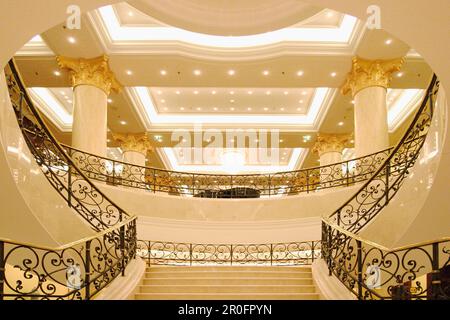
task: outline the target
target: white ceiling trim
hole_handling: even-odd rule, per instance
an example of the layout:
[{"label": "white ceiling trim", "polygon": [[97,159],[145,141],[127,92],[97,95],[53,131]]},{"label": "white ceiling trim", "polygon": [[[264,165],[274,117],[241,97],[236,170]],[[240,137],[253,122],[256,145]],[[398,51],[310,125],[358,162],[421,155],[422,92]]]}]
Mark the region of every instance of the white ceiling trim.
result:
[{"label": "white ceiling trim", "polygon": [[[422,101],[424,97],[426,90],[420,89],[403,89],[400,94],[398,98],[389,106],[388,111],[388,128],[389,132],[393,132],[415,111]],[[388,95],[389,97],[389,90]]]},{"label": "white ceiling trim", "polygon": [[40,35],[36,35],[18,51],[17,51],[15,55],[18,56],[53,56],[54,52],[50,49]]},{"label": "white ceiling trim", "polygon": [[38,107],[44,114],[48,118],[55,124],[60,131],[65,132],[72,132],[73,117],[66,109],[63,105],[51,91],[47,88],[40,88],[36,87],[34,88],[29,88],[28,91],[32,99]]},{"label": "white ceiling trim", "polygon": [[[176,156],[174,153],[174,148],[157,148],[157,152],[166,167],[170,170],[184,172],[206,173],[229,174],[231,173],[221,165],[200,165],[196,164],[188,165],[180,165]],[[238,173],[244,173],[248,174],[257,173],[272,173],[290,171],[295,170],[301,166],[307,154],[307,150],[303,148],[294,148],[291,153],[289,161],[287,165],[244,165],[238,169],[238,172],[233,172],[233,174]]]},{"label": "white ceiling trim", "polygon": [[347,15],[343,17],[340,26],[327,28],[321,27],[316,28],[306,27],[286,28],[258,35],[233,37],[208,35],[188,31],[172,27],[130,27],[122,26],[114,9],[110,6],[96,10],[88,14],[90,21],[104,48],[109,54],[137,54],[141,53],[154,54],[181,54],[198,58],[207,58],[217,60],[231,60],[236,59],[240,60],[288,55],[350,55],[354,53],[364,30],[363,23],[354,17]]},{"label": "white ceiling trim", "polygon": [[210,115],[200,114],[159,114],[150,93],[149,87],[129,87],[126,91],[143,122],[147,130],[157,127],[161,127],[168,126],[172,128],[177,127],[186,127],[201,123],[205,127],[210,127],[211,125],[227,128],[235,128],[233,127],[246,128],[284,128],[288,127],[297,129],[310,130],[318,130],[319,126],[332,102],[337,89],[327,88],[316,88],[311,102],[306,115],[280,115],[276,114],[260,115],[233,115],[227,114],[223,115],[217,114]]}]

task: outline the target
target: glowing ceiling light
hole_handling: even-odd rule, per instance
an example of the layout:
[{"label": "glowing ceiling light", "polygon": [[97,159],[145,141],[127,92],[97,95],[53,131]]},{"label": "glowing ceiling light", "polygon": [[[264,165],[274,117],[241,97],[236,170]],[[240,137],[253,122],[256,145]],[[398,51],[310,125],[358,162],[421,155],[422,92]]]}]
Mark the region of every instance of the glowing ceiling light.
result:
[{"label": "glowing ceiling light", "polygon": [[338,123],[338,126],[343,126],[344,125],[344,121],[343,123],[342,121]]},{"label": "glowing ceiling light", "polygon": [[71,36],[67,38],[68,42],[72,44],[75,44],[76,43],[76,39],[72,36]]},{"label": "glowing ceiling light", "polygon": [[201,70],[196,69],[196,70],[193,71],[193,74],[196,76],[200,76],[202,74]]},{"label": "glowing ceiling light", "polygon": [[333,72],[331,73],[330,74],[331,77],[336,77],[337,75],[337,73],[335,72]]},{"label": "glowing ceiling light", "polygon": [[161,69],[160,74],[164,76],[167,75],[167,71],[166,70],[162,70]]},{"label": "glowing ceiling light", "polygon": [[232,76],[235,75],[235,70],[231,70],[233,69],[229,70],[228,71],[228,75]]},{"label": "glowing ceiling light", "polygon": [[134,73],[130,70],[127,70],[126,73],[126,74],[130,76]]},{"label": "glowing ceiling light", "polygon": [[391,39],[387,39],[385,42],[386,45],[388,45],[392,44],[393,40]]},{"label": "glowing ceiling light", "polygon": [[297,76],[303,76],[304,75],[304,71],[300,70],[297,72]]},{"label": "glowing ceiling light", "polygon": [[55,71],[53,72],[55,76],[60,76],[61,74],[61,72],[59,71]]},{"label": "glowing ceiling light", "polygon": [[270,72],[267,70],[265,70],[261,73],[265,76],[268,76]]}]

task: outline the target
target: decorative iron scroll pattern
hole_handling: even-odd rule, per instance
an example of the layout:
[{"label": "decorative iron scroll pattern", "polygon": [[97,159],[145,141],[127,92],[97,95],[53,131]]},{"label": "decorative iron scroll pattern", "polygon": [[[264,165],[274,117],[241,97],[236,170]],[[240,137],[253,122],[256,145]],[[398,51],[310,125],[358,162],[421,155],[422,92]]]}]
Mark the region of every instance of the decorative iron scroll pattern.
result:
[{"label": "decorative iron scroll pattern", "polygon": [[119,275],[124,273],[126,267],[130,260],[135,258],[136,250],[136,219],[134,218],[118,225],[118,227],[78,243],[58,249],[45,248],[0,240],[0,281],[0,300],[73,300],[90,299]]},{"label": "decorative iron scroll pattern", "polygon": [[62,148],[49,131],[33,104],[25,88],[12,59],[5,70],[6,78],[12,104],[25,140],[36,161],[50,183],[55,189],[67,202],[68,206],[72,208],[86,220],[96,231],[105,230],[124,220],[130,216],[99,190],[84,174]]},{"label": "decorative iron scroll pattern", "polygon": [[[439,299],[450,300],[450,284],[448,274],[450,274],[450,239],[412,246],[392,251],[386,250],[362,241],[348,233],[344,233],[323,221],[322,230],[322,257],[327,263],[330,275],[334,275],[354,294],[360,299],[367,300],[375,299],[422,300]],[[447,274],[447,281],[443,281],[441,274]]]},{"label": "decorative iron scroll pattern", "polygon": [[284,243],[262,244],[202,244],[182,243],[151,241],[137,240],[137,255],[146,260],[148,265],[249,265],[309,265],[321,256],[321,241],[315,241]]},{"label": "decorative iron scroll pattern", "polygon": [[369,179],[388,156],[392,149],[387,149],[377,153],[331,165],[300,170],[270,174],[250,174],[234,175],[212,174],[199,174],[164,170],[148,167],[139,166],[95,155],[63,145],[67,152],[77,164],[80,169],[91,179],[97,180],[123,186],[148,190],[154,192],[162,192],[177,195],[199,195],[204,192],[215,192],[235,188],[251,188],[259,191],[261,196],[291,195],[325,189],[352,185]]},{"label": "decorative iron scroll pattern", "polygon": [[372,177],[364,183],[355,195],[334,212],[330,216],[330,221],[335,224],[342,227],[351,232],[357,233],[381,211],[397,193],[408,174],[411,167],[415,164],[426,138],[433,114],[434,105],[440,84],[434,74],[432,80],[427,90],[426,95],[414,119],[403,137],[389,155],[375,171]]}]

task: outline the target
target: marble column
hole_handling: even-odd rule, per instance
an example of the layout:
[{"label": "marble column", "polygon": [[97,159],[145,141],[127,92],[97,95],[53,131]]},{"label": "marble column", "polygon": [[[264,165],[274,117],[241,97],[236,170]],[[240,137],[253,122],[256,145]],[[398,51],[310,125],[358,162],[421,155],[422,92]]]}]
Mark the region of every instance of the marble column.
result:
[{"label": "marble column", "polygon": [[107,145],[107,99],[112,90],[118,92],[121,87],[110,68],[108,63],[109,58],[105,55],[99,57],[90,59],[78,58],[73,58],[58,56],[57,60],[59,67],[70,71],[74,94],[72,140],[72,147],[90,153],[106,157]]},{"label": "marble column", "polygon": [[403,58],[388,60],[366,60],[358,57],[354,57],[352,63],[352,70],[348,75],[345,83],[342,89],[343,94],[351,93],[354,100],[355,150],[355,157],[359,157],[380,151],[389,147],[389,140],[386,93],[392,78],[392,73],[399,71],[403,63]]},{"label": "marble column", "polygon": [[[320,166],[327,166],[342,162],[343,161],[342,152],[351,139],[351,136],[346,134],[318,134],[315,144],[312,151],[318,153],[320,160]],[[337,166],[325,167],[320,169],[320,177],[321,187],[324,188],[328,186],[327,183],[329,182],[331,187],[331,182],[341,179],[343,176],[342,166]],[[334,186],[336,183],[332,183]]]}]

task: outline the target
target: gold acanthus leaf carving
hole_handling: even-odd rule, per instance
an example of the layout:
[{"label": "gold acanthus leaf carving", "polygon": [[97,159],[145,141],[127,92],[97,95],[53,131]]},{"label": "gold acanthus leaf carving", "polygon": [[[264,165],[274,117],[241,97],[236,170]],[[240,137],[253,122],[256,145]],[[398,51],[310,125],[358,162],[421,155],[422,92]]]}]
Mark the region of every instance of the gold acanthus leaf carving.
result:
[{"label": "gold acanthus leaf carving", "polygon": [[392,73],[399,71],[404,63],[404,58],[400,58],[389,60],[368,60],[357,57],[352,58],[352,68],[350,72],[347,76],[346,81],[341,90],[344,95],[351,92],[353,97],[361,90],[365,88],[379,86],[386,88],[389,87],[392,77]]},{"label": "gold acanthus leaf carving", "polygon": [[113,133],[112,135],[114,140],[119,143],[120,143],[121,147],[124,152],[131,151],[139,152],[145,155],[149,151],[153,151],[153,146],[148,138],[147,134],[143,133],[139,134],[125,134]]},{"label": "gold acanthus leaf carving", "polygon": [[104,91],[108,96],[112,90],[119,92],[122,87],[111,70],[108,62],[109,58],[106,54],[98,57],[89,59],[81,58],[74,58],[59,56],[57,57],[57,61],[60,68],[63,69],[69,70],[71,75],[72,85],[74,87],[81,85],[89,85],[94,86]]},{"label": "gold acanthus leaf carving", "polygon": [[313,152],[319,153],[319,156],[325,153],[330,152],[341,152],[350,141],[352,137],[348,134],[324,134],[322,133],[317,136],[316,142],[313,148]]}]

